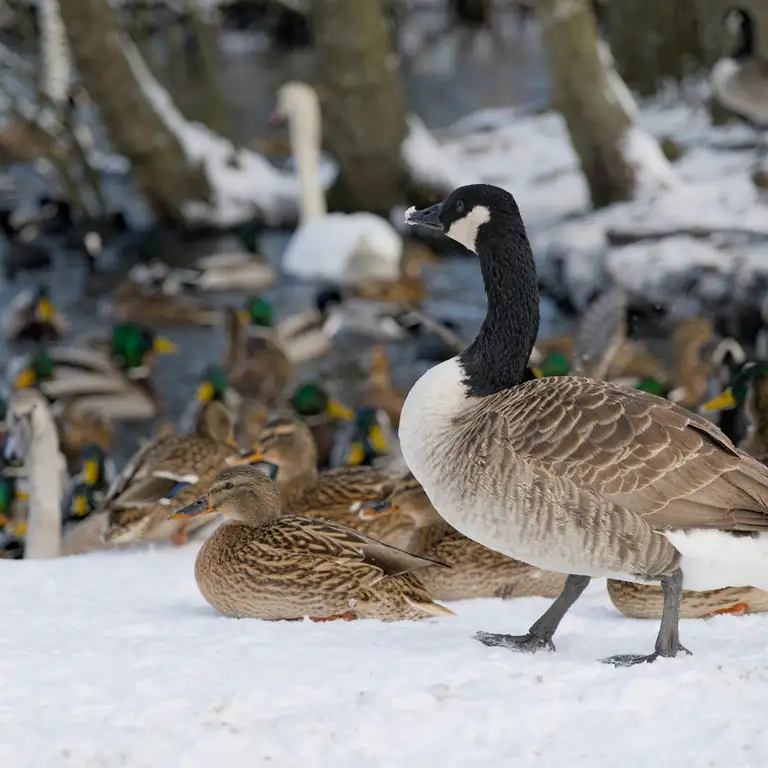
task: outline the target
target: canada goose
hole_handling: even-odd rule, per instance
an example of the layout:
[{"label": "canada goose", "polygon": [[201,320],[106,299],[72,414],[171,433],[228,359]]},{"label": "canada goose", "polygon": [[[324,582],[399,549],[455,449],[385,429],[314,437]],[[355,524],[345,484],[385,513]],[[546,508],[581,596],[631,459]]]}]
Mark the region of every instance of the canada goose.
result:
[{"label": "canada goose", "polygon": [[420,211],[410,208],[405,221],[439,230],[478,254],[488,303],[486,318],[476,338],[462,354],[425,372],[408,394],[399,423],[402,456],[440,515],[453,527],[479,543],[540,568],[569,574],[562,594],[524,636],[478,633],[483,644],[527,651],[553,648],[552,638],[560,622],[594,576],[608,576],[637,582],[661,582],[665,606],[654,652],[648,655],[618,655],[605,661],[625,666],[685,652],[678,631],[681,589],[704,590],[743,584],[768,587],[765,553],[768,545],[768,468],[736,448],[721,431],[704,418],[648,393],[586,378],[549,377],[521,383],[539,326],[539,295],[533,255],[515,198],[503,189],[483,184],[460,187],[439,204]]},{"label": "canada goose", "polygon": [[300,226],[290,241],[283,257],[282,267],[285,272],[301,278],[332,280],[345,285],[353,285],[374,279],[395,280],[400,276],[400,263],[403,251],[402,238],[387,220],[368,212],[327,214],[324,191],[318,177],[321,137],[321,121],[318,97],[313,88],[305,83],[289,82],[280,88],[272,122],[285,119],[289,122],[290,138],[301,187],[301,209]]}]

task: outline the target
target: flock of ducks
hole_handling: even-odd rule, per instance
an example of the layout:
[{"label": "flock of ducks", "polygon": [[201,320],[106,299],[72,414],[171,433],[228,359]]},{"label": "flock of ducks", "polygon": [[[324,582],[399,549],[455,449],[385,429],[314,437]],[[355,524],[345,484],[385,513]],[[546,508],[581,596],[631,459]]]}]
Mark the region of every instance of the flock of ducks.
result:
[{"label": "flock of ducks", "polygon": [[[244,285],[265,287],[273,278],[253,256],[210,259],[187,274],[155,263],[133,272],[113,296],[114,325],[107,338],[68,343],[68,325],[44,289],[19,296],[9,311],[4,330],[11,341],[37,344],[8,368],[9,399],[2,406],[5,443],[0,481],[0,524],[4,557],[53,557],[156,541],[180,545],[213,529],[197,555],[195,574],[202,596],[227,616],[293,620],[411,620],[452,613],[439,602],[482,597],[560,596],[526,636],[480,634],[482,642],[527,651],[550,646],[557,624],[593,576],[607,576],[610,600],[624,616],[663,619],[655,654],[611,659],[617,663],[634,663],[681,652],[676,619],[768,610],[768,580],[758,578],[768,491],[768,363],[751,359],[737,340],[719,338],[707,317],[685,318],[674,325],[664,352],[643,336],[636,310],[623,290],[609,289],[590,306],[572,337],[538,338],[538,286],[525,230],[511,195],[495,187],[476,185],[459,189],[439,206],[407,214],[407,222],[439,230],[478,255],[488,298],[488,315],[476,339],[467,346],[449,327],[421,312],[421,266],[435,259],[422,246],[399,246],[397,270],[385,269],[369,248],[357,253],[355,280],[319,289],[312,309],[279,319],[269,301],[256,292],[239,307],[213,311],[200,300],[200,284],[231,287],[254,264],[256,273]],[[152,381],[158,356],[178,352],[150,323],[223,325],[229,341],[220,362],[203,370],[181,428],[162,422],[118,473],[110,461],[116,422],[154,420],[163,410]],[[329,353],[340,330],[348,328],[375,341],[369,352],[367,378],[355,409],[330,395],[327,381],[296,381],[297,365]],[[412,338],[415,326],[435,331],[446,343],[440,362],[419,380],[407,397],[391,384],[386,342]],[[278,104],[288,113],[313,97],[294,83]],[[317,204],[302,226],[330,218]],[[719,427],[687,408],[719,417]]]}]

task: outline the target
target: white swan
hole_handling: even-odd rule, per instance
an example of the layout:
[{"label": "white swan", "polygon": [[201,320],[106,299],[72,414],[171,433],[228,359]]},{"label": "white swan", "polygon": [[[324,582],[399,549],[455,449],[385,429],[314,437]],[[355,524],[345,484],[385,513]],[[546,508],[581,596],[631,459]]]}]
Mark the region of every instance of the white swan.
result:
[{"label": "white swan", "polygon": [[56,427],[45,397],[35,389],[25,389],[13,393],[9,399],[7,416],[8,436],[5,451],[6,456],[14,455],[22,458],[26,471],[29,493],[27,528],[25,543],[25,558],[54,558],[60,556],[62,549],[62,526],[61,499],[68,480],[65,460],[60,451]]},{"label": "white swan", "polygon": [[300,224],[284,253],[282,265],[286,273],[306,279],[326,279],[344,285],[354,285],[366,280],[396,280],[400,275],[400,262],[403,251],[402,237],[386,219],[367,212],[327,214],[325,197],[319,174],[321,143],[321,120],[318,96],[310,86],[299,82],[290,82],[280,87],[275,116],[289,121],[290,141],[298,172],[301,193],[300,208]]}]

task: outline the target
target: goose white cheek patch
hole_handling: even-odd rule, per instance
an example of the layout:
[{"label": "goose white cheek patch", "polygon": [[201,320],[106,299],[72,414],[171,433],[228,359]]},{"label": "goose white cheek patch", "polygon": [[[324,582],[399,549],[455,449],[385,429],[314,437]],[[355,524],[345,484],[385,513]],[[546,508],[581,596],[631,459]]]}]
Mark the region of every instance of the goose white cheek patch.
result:
[{"label": "goose white cheek patch", "polygon": [[453,239],[461,244],[468,249],[476,253],[476,243],[477,233],[480,226],[488,222],[490,218],[490,211],[486,206],[478,205],[472,208],[468,214],[452,223],[446,234]]}]

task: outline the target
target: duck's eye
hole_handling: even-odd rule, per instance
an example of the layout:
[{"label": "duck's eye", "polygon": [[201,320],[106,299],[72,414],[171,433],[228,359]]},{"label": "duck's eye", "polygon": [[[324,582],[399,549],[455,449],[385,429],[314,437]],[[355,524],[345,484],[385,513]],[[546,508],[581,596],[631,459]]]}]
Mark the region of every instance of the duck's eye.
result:
[{"label": "duck's eye", "polygon": [[224,490],[229,491],[233,490],[234,488],[234,484],[231,482],[229,482],[224,485]]},{"label": "duck's eye", "polygon": [[462,198],[458,198],[456,201],[455,205],[457,213],[462,214],[466,213],[465,212],[465,207],[466,209],[465,203]]}]

